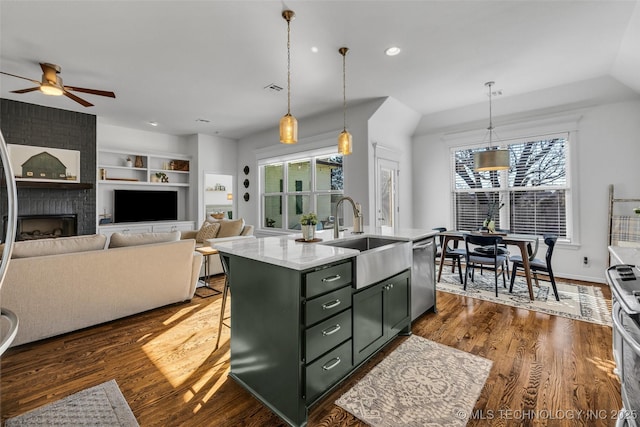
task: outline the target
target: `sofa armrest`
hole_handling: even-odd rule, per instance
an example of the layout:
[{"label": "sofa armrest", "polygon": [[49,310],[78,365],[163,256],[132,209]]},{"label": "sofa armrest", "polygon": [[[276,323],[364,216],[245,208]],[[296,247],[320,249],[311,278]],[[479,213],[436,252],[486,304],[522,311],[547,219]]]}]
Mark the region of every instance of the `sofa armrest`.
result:
[{"label": "sofa armrest", "polygon": [[184,230],[186,231],[181,231],[180,238],[181,239],[195,239],[197,235],[198,231],[199,230]]},{"label": "sofa armrest", "polygon": [[194,251],[193,255],[192,268],[191,280],[190,284],[190,288],[189,292],[192,297],[195,293],[195,291],[199,281],[200,273],[204,258],[202,254],[198,251]]}]

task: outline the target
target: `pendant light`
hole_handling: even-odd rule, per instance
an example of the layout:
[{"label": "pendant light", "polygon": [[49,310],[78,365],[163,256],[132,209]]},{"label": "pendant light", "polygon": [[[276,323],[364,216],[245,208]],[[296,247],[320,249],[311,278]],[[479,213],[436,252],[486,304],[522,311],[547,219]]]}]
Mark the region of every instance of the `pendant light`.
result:
[{"label": "pendant light", "polygon": [[338,141],[338,153],[344,155],[348,155],[352,153],[352,135],[347,131],[346,126],[346,59],[346,55],[349,49],[346,47],[342,47],[337,51],[342,55],[343,59],[343,115],[344,119],[343,126],[343,131],[339,134]]},{"label": "pendant light", "polygon": [[298,125],[297,120],[290,112],[291,99],[290,80],[290,21],[295,18],[295,13],[290,10],[285,10],[282,12],[282,16],[287,22],[287,114],[281,118],[279,128],[280,138],[280,142],[286,144],[293,144],[297,143],[298,137]]},{"label": "pendant light", "polygon": [[489,127],[487,128],[489,131],[489,146],[487,150],[474,153],[474,170],[478,172],[505,170],[510,168],[510,158],[509,151],[505,149],[492,148],[493,133],[492,112],[492,104],[491,100],[493,81],[491,81],[484,84],[489,88]]}]

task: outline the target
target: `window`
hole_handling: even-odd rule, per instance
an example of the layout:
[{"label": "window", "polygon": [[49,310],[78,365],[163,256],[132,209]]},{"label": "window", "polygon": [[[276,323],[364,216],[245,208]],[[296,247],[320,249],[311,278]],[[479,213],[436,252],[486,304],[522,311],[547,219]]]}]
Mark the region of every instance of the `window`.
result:
[{"label": "window", "polygon": [[568,220],[570,212],[569,157],[569,141],[568,134],[555,137],[541,138],[503,145],[510,153],[510,169],[506,171],[474,172],[473,154],[487,147],[459,148],[452,149],[453,190],[452,195],[456,229],[467,230],[476,230],[483,225],[490,209],[497,210],[495,217],[496,228],[507,229],[513,233],[544,235],[545,234],[556,234],[560,239],[571,240],[570,224]]},{"label": "window", "polygon": [[320,222],[319,228],[333,228],[333,218],[332,213],[336,203],[343,195],[343,157],[336,154],[323,155],[299,157],[285,161],[266,161],[261,164],[262,184],[262,204],[263,220],[262,227],[287,230],[300,230],[299,218],[302,214],[312,212],[316,213]]}]

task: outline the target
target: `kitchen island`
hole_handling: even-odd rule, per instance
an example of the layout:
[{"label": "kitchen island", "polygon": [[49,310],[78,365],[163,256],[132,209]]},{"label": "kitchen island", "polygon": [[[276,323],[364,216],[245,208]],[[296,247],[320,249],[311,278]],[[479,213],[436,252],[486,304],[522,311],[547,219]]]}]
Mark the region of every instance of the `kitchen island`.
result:
[{"label": "kitchen island", "polygon": [[[308,408],[324,396],[345,378],[399,334],[410,334],[411,320],[411,262],[392,274],[360,289],[356,288],[358,250],[324,244],[297,242],[300,234],[221,243],[215,246],[228,264],[231,295],[231,365],[230,376],[291,426],[306,426]],[[410,245],[414,238],[434,236],[433,232],[416,231],[392,237],[403,245]],[[331,244],[332,237],[327,231],[316,235]],[[366,233],[357,237],[380,236]],[[348,234],[345,240],[355,237]]]}]

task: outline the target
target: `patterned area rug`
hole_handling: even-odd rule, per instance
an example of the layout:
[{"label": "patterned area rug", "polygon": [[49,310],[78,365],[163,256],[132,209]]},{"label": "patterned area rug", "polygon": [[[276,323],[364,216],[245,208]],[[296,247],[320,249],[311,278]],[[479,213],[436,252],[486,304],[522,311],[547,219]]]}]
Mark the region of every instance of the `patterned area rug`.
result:
[{"label": "patterned area rug", "polygon": [[137,421],[114,379],[109,381],[81,391],[62,399],[12,418],[6,420],[5,427],[22,426],[98,426],[111,427],[116,426],[135,427],[139,426]]},{"label": "patterned area rug", "polygon": [[443,272],[440,283],[437,284],[437,289],[443,291],[521,308],[598,324],[611,326],[611,301],[604,298],[600,288],[587,285],[576,285],[556,280],[560,301],[556,301],[551,284],[540,280],[540,287],[536,287],[533,280],[533,287],[535,302],[530,300],[525,278],[517,275],[512,294],[508,292],[510,278],[506,278],[507,288],[503,288],[502,277],[498,276],[498,298],[495,297],[495,285],[493,271],[485,272],[481,276],[477,270],[474,282],[468,281],[466,291],[464,291],[457,272],[453,274]]},{"label": "patterned area rug", "polygon": [[339,398],[335,403],[359,419],[375,427],[392,427],[465,426],[489,374],[493,362],[489,360],[416,336],[412,335],[370,371],[353,387]]}]

